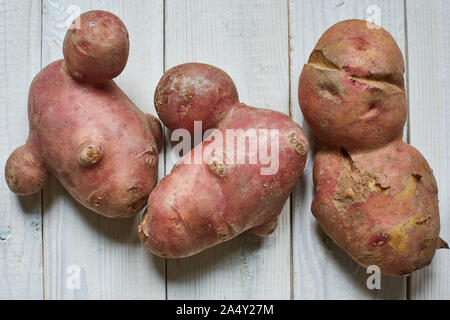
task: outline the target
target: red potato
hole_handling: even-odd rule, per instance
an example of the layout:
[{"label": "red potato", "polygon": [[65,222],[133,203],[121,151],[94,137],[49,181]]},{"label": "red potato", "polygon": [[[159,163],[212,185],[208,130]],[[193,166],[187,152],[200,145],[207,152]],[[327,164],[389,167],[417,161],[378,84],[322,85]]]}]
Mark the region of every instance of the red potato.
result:
[{"label": "red potato", "polygon": [[312,205],[312,212],[320,225],[333,241],[362,266],[377,265],[383,274],[393,276],[406,275],[429,264],[433,258],[436,248],[449,248],[439,236],[440,226],[439,222],[438,191],[434,176],[424,157],[413,147],[401,141],[402,128],[406,119],[406,99],[403,82],[404,64],[400,50],[387,31],[370,23],[359,20],[346,20],[333,26],[322,35],[301,74],[299,84],[299,102],[306,121],[314,133],[325,146],[316,155],[314,163],[314,182],[316,193]]},{"label": "red potato", "polygon": [[338,23],[326,31],[319,40],[301,74],[299,84],[299,98],[303,115],[316,136],[330,147],[338,148],[342,146],[348,150],[375,148],[383,145],[401,136],[407,111],[403,80],[404,67],[402,54],[394,40],[387,31],[361,20],[349,20]]},{"label": "red potato", "polygon": [[97,10],[93,10],[85,13],[75,20],[70,27],[66,34],[63,45],[63,49],[64,59],[68,70],[73,78],[86,82],[103,82],[114,79],[123,71],[127,62],[129,51],[129,38],[127,30],[122,21],[116,16],[108,12]]},{"label": "red potato", "polygon": [[378,265],[384,274],[394,276],[408,274],[429,264],[436,249],[446,245],[439,238],[439,218],[437,186],[432,172],[423,156],[414,148],[400,140],[395,141],[370,152],[363,151],[350,156],[341,150],[322,150],[317,153],[314,164],[314,179],[316,193],[312,206],[312,212],[324,231],[356,261],[363,266]]},{"label": "red potato", "polygon": [[[64,45],[64,53],[66,57],[74,55],[78,59],[56,61],[44,68],[34,79],[30,87],[28,106],[30,132],[26,144],[15,150],[6,163],[5,175],[9,188],[14,192],[21,195],[28,195],[40,191],[45,184],[48,172],[52,172],[75,199],[88,208],[102,215],[113,218],[121,218],[136,215],[145,205],[149,195],[157,181],[158,154],[156,146],[161,144],[162,136],[162,127],[157,119],[140,111],[110,78],[120,73],[123,67],[117,69],[117,65],[125,65],[128,55],[128,34],[122,22],[111,13],[100,11],[92,11],[81,15],[81,30],[69,29],[65,41],[69,41],[75,33],[80,43],[89,43],[90,54],[99,60],[103,60],[104,64],[93,69],[87,68],[77,48]],[[70,70],[83,70],[80,77],[74,77]],[[103,43],[103,37],[107,37],[108,49]],[[71,63],[82,64],[79,69]],[[112,59],[116,52],[120,55]],[[94,78],[96,83],[90,83]]]},{"label": "red potato", "polygon": [[[231,78],[223,71],[210,65],[195,63],[187,63],[173,68],[166,72],[160,81],[155,92],[155,105],[160,118],[169,129],[185,128],[193,132],[193,120],[202,121],[203,129],[215,128],[209,137],[180,160],[169,175],[162,179],[150,196],[147,209],[139,227],[139,235],[143,243],[154,253],[163,257],[178,258],[192,255],[232,238],[247,230],[264,237],[277,227],[277,219],[296,182],[303,172],[308,150],[308,143],[301,128],[286,115],[275,111],[250,107],[239,102],[237,91]],[[277,143],[268,145],[268,154],[276,153],[275,146],[279,146],[278,169],[270,174],[261,174],[261,169],[268,166],[259,161],[255,164],[232,162],[228,159],[244,155],[249,158],[252,154],[250,143],[262,136],[240,136],[235,144],[230,147],[222,138],[232,129],[243,131],[265,129],[276,129],[279,134],[276,138]],[[201,162],[196,163],[192,161],[198,151],[203,157]]]}]

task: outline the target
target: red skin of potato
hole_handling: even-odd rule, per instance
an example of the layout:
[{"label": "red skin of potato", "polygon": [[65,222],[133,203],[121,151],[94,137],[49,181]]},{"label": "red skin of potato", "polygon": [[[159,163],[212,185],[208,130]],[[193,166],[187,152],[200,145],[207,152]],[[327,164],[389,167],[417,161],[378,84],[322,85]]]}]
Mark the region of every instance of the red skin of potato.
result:
[{"label": "red skin of potato", "polygon": [[86,207],[102,215],[113,218],[123,218],[135,215],[145,206],[149,195],[157,181],[158,155],[157,145],[161,145],[162,135],[162,127],[157,119],[140,111],[112,80],[93,85],[74,78],[69,74],[64,59],[49,64],[34,78],[29,91],[28,111],[30,131],[26,144],[16,149],[6,163],[5,175],[9,188],[14,192],[21,195],[28,195],[40,191],[45,184],[48,172],[52,172],[74,198]]},{"label": "red skin of potato", "polygon": [[347,150],[364,150],[381,146],[401,136],[407,113],[406,100],[403,85],[404,66],[401,51],[389,33],[383,29],[369,28],[367,21],[357,20],[348,20],[336,24],[325,32],[319,40],[301,74],[298,93],[301,109],[306,121],[318,138],[328,146],[337,148],[343,147]]},{"label": "red skin of potato", "polygon": [[339,150],[327,149],[319,151],[316,155],[314,163],[314,181],[316,193],[312,206],[313,214],[325,232],[356,261],[363,266],[376,265],[380,267],[382,273],[391,276],[405,275],[425,266],[431,262],[435,249],[445,244],[439,239],[439,211],[437,194],[438,190],[432,171],[423,157],[416,149],[400,140],[396,140],[376,150],[348,155]]},{"label": "red skin of potato", "polygon": [[111,80],[118,76],[123,70],[127,62],[129,51],[129,36],[126,28],[122,21],[115,15],[106,11],[94,10],[83,14],[73,22],[66,34],[63,45],[63,53],[67,68],[70,74],[76,79],[86,82],[96,83]]},{"label": "red skin of potato", "polygon": [[[139,227],[139,235],[142,241],[153,253],[163,257],[178,258],[193,255],[236,236],[247,230],[262,237],[270,233],[276,228],[278,217],[296,182],[303,172],[308,150],[308,143],[301,128],[286,115],[275,111],[250,107],[239,103],[237,92],[231,78],[218,68],[208,65],[196,63],[188,63],[176,67],[168,71],[161,80],[155,92],[155,103],[158,113],[164,124],[173,130],[180,126],[188,130],[192,130],[192,120],[203,120],[204,125],[203,129],[215,127],[210,137],[218,135],[225,137],[225,129],[279,129],[279,166],[275,174],[261,175],[260,169],[269,165],[248,163],[241,164],[222,161],[231,154],[213,149],[223,144],[223,149],[230,148],[225,142],[214,138],[207,139],[180,160],[169,175],[162,179],[150,196],[147,209]],[[245,142],[235,143],[232,149],[235,155],[250,154],[247,138]],[[191,163],[196,152],[203,154],[203,161],[199,163]]]},{"label": "red skin of potato", "polygon": [[361,20],[346,20],[334,25],[322,35],[302,72],[299,82],[299,102],[305,119],[312,130],[325,147],[316,154],[314,162],[314,182],[316,193],[312,205],[312,212],[323,229],[333,240],[340,247],[362,266],[377,265],[383,274],[394,276],[406,275],[430,263],[436,248],[449,248],[439,236],[439,212],[436,182],[432,172],[423,156],[411,146],[400,141],[407,111],[403,80],[404,65],[401,52],[394,40],[386,30]]},{"label": "red skin of potato", "polygon": [[[239,100],[238,93],[233,81],[230,76],[218,68],[210,65],[194,63],[186,63],[172,68],[167,71],[161,79],[155,91],[155,107],[160,119],[170,131],[180,128],[187,129],[192,135],[194,132],[194,121],[202,121],[202,126],[203,130],[214,128],[219,121],[225,116],[234,105],[239,104]],[[189,77],[183,76],[183,74],[189,74]]]}]

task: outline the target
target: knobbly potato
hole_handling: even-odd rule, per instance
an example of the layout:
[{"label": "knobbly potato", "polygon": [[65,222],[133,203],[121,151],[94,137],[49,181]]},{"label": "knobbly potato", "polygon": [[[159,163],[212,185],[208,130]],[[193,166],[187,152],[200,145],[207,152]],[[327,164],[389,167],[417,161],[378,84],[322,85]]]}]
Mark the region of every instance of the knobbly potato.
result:
[{"label": "knobbly potato", "polygon": [[406,275],[429,264],[433,258],[436,248],[448,248],[447,244],[439,237],[440,225],[439,221],[438,190],[433,173],[424,157],[415,149],[401,140],[407,107],[403,80],[404,66],[401,51],[389,33],[376,25],[362,20],[347,20],[336,24],[327,30],[319,40],[301,74],[299,82],[299,101],[303,115],[313,132],[324,145],[316,155],[314,162],[314,182],[316,193],[312,205],[312,212],[320,225],[333,241],[362,266],[377,265],[383,274],[394,276]]},{"label": "knobbly potato", "polygon": [[[195,63],[189,63],[177,66],[166,72],[160,81],[155,92],[155,106],[161,120],[171,130],[182,128],[194,132],[193,121],[202,121],[204,131],[214,128],[209,137],[183,157],[175,166],[170,174],[162,179],[150,196],[147,208],[139,227],[139,235],[143,243],[154,253],[162,257],[177,258],[193,255],[236,236],[248,230],[259,236],[264,236],[272,232],[277,226],[277,218],[304,169],[308,148],[308,143],[301,128],[286,115],[275,111],[250,107],[239,102],[237,91],[232,80],[225,72],[211,65]],[[266,143],[268,154],[279,155],[275,159],[278,163],[273,172],[262,172],[273,164],[266,164],[260,159],[254,163],[237,161],[237,157],[242,156],[249,159],[257,151],[252,151],[250,142],[265,140],[259,135],[250,135],[251,130],[269,130],[266,132],[279,132],[275,138],[267,138],[273,143]],[[241,135],[231,147],[223,138],[231,130],[241,130],[250,136]],[[200,162],[194,162],[197,153],[201,155]]]},{"label": "knobbly potato", "polygon": [[[110,12],[94,11],[81,14],[81,30],[68,29],[63,52],[67,60],[60,60],[52,63],[46,67],[34,78],[29,91],[28,109],[30,130],[26,144],[16,149],[6,163],[5,175],[8,186],[14,192],[21,195],[28,195],[40,191],[44,186],[49,172],[53,173],[70,194],[84,206],[102,215],[113,218],[121,218],[136,215],[145,205],[149,195],[157,181],[158,153],[157,146],[162,144],[162,127],[157,119],[140,111],[111,79],[121,72],[126,62],[128,54],[128,34],[122,22]],[[90,66],[97,60],[102,62],[95,67]],[[88,48],[83,52],[83,43]],[[72,47],[69,42],[77,45]]]}]

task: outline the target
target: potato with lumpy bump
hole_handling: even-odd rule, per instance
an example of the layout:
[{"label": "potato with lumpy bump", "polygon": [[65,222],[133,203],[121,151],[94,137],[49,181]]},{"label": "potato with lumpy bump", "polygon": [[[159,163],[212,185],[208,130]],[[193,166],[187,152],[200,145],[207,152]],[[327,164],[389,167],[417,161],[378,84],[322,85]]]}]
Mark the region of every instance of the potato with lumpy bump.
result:
[{"label": "potato with lumpy bump", "polygon": [[383,274],[394,276],[406,275],[429,264],[437,248],[448,248],[447,244],[439,237],[440,225],[439,221],[438,190],[433,173],[424,157],[414,148],[401,140],[407,109],[403,77],[404,67],[402,54],[391,35],[385,30],[369,22],[358,20],[346,20],[332,26],[321,36],[301,74],[299,82],[299,102],[304,118],[322,145],[314,160],[314,183],[316,192],[311,211],[325,232],[361,266],[378,265]]},{"label": "potato with lumpy bump", "polygon": [[[209,137],[183,157],[175,166],[169,175],[162,179],[150,196],[147,209],[139,227],[139,235],[142,242],[155,254],[163,257],[178,258],[190,256],[230,239],[248,230],[259,236],[265,236],[273,232],[277,225],[277,219],[296,182],[303,172],[308,150],[308,143],[301,128],[286,115],[276,111],[251,107],[239,102],[237,90],[231,78],[223,71],[211,65],[196,63],[187,63],[172,68],[163,75],[155,91],[155,107],[162,122],[171,130],[183,128],[194,134],[194,121],[201,121],[203,131],[212,130]],[[248,159],[253,155],[249,143],[261,139],[261,135],[237,136],[237,141],[230,146],[223,137],[229,132],[259,132],[260,128],[265,132],[278,132],[277,137],[266,140],[267,154],[273,154],[279,165],[271,172],[261,172],[270,167],[259,158],[255,163],[237,161],[238,156]],[[194,162],[196,153],[201,155],[200,162]]]},{"label": "potato with lumpy bump", "polygon": [[162,142],[162,127],[157,118],[140,111],[112,79],[122,71],[127,61],[129,49],[128,31],[118,17],[106,11],[90,11],[77,18],[68,31],[64,43],[64,59],[51,63],[36,75],[29,90],[28,110],[30,131],[26,144],[16,149],[6,163],[5,176],[10,189],[21,196],[38,192],[44,187],[49,172],[53,173],[70,194],[84,206],[102,215],[113,218],[122,218],[136,215],[146,204],[149,194],[157,182],[158,148]]}]

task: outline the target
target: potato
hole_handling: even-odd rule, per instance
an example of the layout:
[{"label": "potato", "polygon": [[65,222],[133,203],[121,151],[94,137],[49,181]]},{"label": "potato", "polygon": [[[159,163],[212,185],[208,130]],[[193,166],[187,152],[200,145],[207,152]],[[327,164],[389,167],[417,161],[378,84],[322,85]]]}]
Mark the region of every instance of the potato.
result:
[{"label": "potato", "polygon": [[[181,128],[193,131],[193,120],[202,121],[204,131],[213,128],[209,137],[183,157],[175,166],[169,175],[162,179],[150,196],[147,208],[139,227],[139,235],[142,241],[153,253],[163,257],[176,258],[190,256],[234,237],[247,230],[264,237],[276,228],[278,216],[304,168],[308,149],[308,143],[301,128],[286,115],[279,112],[251,107],[239,102],[237,91],[231,78],[223,71],[210,65],[195,63],[187,63],[173,68],[164,74],[155,91],[155,106],[162,122],[171,130]],[[262,169],[271,167],[260,158],[254,164],[249,160],[256,151],[251,148],[251,142],[264,141],[259,130],[279,133],[270,143],[263,143],[278,164],[277,170],[263,174]],[[242,132],[231,145],[223,137],[238,130]],[[195,153],[202,156],[199,162],[195,162]],[[239,156],[244,156],[247,161],[238,161]],[[257,135],[251,135],[252,129]]]},{"label": "potato", "polygon": [[316,193],[312,206],[312,212],[325,232],[356,261],[363,266],[378,265],[384,274],[393,276],[410,274],[414,270],[424,267],[430,263],[436,248],[446,245],[439,239],[439,213],[436,181],[428,164],[421,154],[411,146],[398,139],[384,146],[371,151],[364,151],[350,155],[341,150],[327,149],[317,152],[314,163],[314,180]]},{"label": "potato", "polygon": [[319,40],[300,76],[298,93],[301,109],[305,119],[317,137],[329,146],[337,148],[342,147],[348,150],[353,150],[379,147],[402,135],[402,129],[406,119],[406,100],[403,81],[404,64],[401,52],[394,40],[385,30],[361,20],[348,20],[336,24],[325,32]]},{"label": "potato", "polygon": [[433,173],[424,157],[415,149],[401,140],[402,128],[406,118],[406,98],[403,82],[404,67],[401,52],[392,37],[382,28],[361,20],[346,20],[333,26],[322,35],[301,74],[299,84],[299,101],[304,117],[314,133],[324,146],[316,155],[314,162],[314,182],[316,193],[312,205],[312,212],[320,225],[333,241],[362,266],[377,265],[383,274],[394,276],[406,275],[429,264],[433,258],[436,248],[448,248],[447,244],[439,237],[440,225],[439,221],[438,190]]},{"label": "potato", "polygon": [[[157,119],[140,111],[111,79],[93,84],[83,76],[74,78],[68,68],[65,60],[59,60],[45,67],[34,79],[30,87],[28,106],[30,132],[26,144],[15,150],[6,163],[5,176],[9,187],[12,191],[21,195],[28,195],[39,191],[44,187],[48,172],[53,173],[70,194],[84,206],[102,215],[113,218],[121,218],[136,215],[145,205],[149,195],[157,181],[158,154],[157,145],[161,145],[162,133],[161,125]],[[81,15],[81,22],[91,20],[102,24],[102,17],[108,21],[102,26],[103,34],[113,34],[118,30],[126,34],[119,19],[109,13],[96,11],[94,15],[90,12]],[[95,57],[95,48],[103,47],[102,39],[88,34],[89,23],[81,23],[80,41],[87,37]],[[98,80],[100,73],[92,69],[91,75]],[[109,57],[106,51],[100,50],[100,56]],[[89,74],[89,69],[84,65],[78,70],[86,70]],[[115,53],[116,47],[110,46],[111,54]],[[108,74],[106,66],[102,75]],[[85,60],[75,60],[83,64]]]},{"label": "potato", "polygon": [[66,66],[73,78],[86,82],[103,82],[114,79],[123,71],[127,62],[129,51],[129,36],[126,28],[122,21],[116,16],[106,11],[95,10],[84,13],[73,22],[66,34],[63,45],[63,52]]}]

